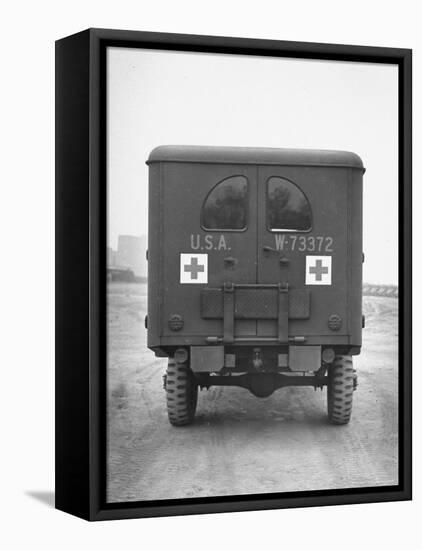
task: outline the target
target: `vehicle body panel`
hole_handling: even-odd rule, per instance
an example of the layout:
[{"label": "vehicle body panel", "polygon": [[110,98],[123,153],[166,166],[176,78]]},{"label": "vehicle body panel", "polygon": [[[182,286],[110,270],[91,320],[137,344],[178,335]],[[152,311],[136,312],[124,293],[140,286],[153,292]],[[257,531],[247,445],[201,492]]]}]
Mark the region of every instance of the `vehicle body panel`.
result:
[{"label": "vehicle body panel", "polygon": [[[280,285],[288,285],[288,336],[310,346],[341,346],[356,354],[361,346],[362,313],[361,306],[362,272],[362,177],[364,169],[358,156],[348,152],[210,147],[164,146],[153,151],[148,162],[150,167],[148,281],[148,346],[159,355],[168,355],[175,346],[204,346],[224,341],[225,284],[235,285],[233,295],[233,343],[251,346],[272,346],[282,344],[277,338],[280,322],[272,310]],[[241,230],[212,230],[204,228],[202,211],[205,199],[219,183],[236,176],[247,178],[248,198],[247,225]],[[308,200],[312,214],[312,225],[305,231],[273,231],[268,226],[269,183],[270,178],[281,178],[298,187]],[[183,269],[197,269],[197,264],[181,265],[181,255],[189,261],[207,261],[206,283],[201,283],[204,271],[188,284],[181,282]],[[320,261],[330,266],[330,283],[308,282],[309,271],[321,266]],[[170,320],[176,317],[172,328]]]}]

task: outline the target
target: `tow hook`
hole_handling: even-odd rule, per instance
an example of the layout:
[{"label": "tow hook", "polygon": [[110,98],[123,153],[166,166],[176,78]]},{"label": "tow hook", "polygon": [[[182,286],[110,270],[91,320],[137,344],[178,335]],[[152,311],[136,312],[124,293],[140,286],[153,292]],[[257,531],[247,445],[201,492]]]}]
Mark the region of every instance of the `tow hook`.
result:
[{"label": "tow hook", "polygon": [[261,372],[264,370],[263,362],[261,356],[260,352],[261,352],[260,348],[254,348],[253,351],[254,354],[253,359],[253,365],[256,371]]},{"label": "tow hook", "polygon": [[323,390],[324,385],[324,381],[327,370],[327,367],[324,363],[319,370],[315,372],[315,381],[314,390],[317,391],[317,389]]}]

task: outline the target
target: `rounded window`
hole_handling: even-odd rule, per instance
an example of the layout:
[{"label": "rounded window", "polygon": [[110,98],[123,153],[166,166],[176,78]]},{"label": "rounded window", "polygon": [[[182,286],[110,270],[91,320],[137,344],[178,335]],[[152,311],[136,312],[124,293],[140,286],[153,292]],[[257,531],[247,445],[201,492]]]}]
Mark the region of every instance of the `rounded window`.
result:
[{"label": "rounded window", "polygon": [[312,227],[312,221],[311,210],[309,202],[305,195],[299,187],[290,181],[283,178],[274,176],[269,178],[267,182],[267,222],[269,231],[290,231],[303,232],[310,231]]},{"label": "rounded window", "polygon": [[248,179],[244,176],[232,176],[221,181],[214,186],[208,194],[204,202],[202,209],[202,227],[207,230],[218,230],[222,231],[226,230],[239,231],[245,230],[247,226],[248,202]]}]

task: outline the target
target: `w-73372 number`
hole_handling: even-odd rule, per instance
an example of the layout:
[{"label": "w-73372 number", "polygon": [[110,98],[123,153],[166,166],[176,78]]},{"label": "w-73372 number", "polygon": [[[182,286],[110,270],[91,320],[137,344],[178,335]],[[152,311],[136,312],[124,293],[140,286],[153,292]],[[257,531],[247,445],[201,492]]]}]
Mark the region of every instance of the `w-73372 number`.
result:
[{"label": "w-73372 number", "polygon": [[295,251],[318,252],[333,252],[332,245],[333,247],[333,238],[326,236],[314,236],[294,235],[279,234],[275,235],[275,248],[280,251]]}]

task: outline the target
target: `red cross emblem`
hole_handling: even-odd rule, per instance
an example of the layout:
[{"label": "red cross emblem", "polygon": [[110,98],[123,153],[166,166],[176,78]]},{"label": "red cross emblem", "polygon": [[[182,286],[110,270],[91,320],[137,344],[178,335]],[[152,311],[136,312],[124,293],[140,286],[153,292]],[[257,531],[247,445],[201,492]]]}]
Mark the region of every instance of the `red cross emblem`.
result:
[{"label": "red cross emblem", "polygon": [[331,276],[332,256],[306,256],[306,285],[331,285]]},{"label": "red cross emblem", "polygon": [[208,254],[188,254],[182,253],[180,256],[180,284],[206,284],[208,281]]}]

